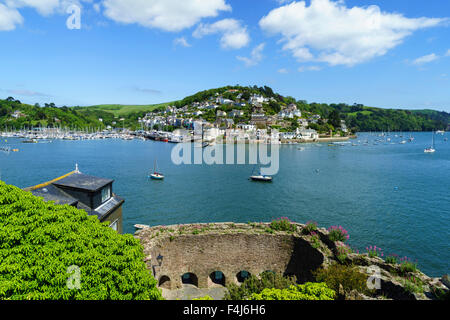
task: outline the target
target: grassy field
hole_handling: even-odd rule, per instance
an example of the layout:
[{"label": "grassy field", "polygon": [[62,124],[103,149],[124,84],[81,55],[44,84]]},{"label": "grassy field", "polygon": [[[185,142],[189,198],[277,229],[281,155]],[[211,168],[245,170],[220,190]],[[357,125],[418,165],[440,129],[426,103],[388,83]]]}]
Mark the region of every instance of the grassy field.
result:
[{"label": "grassy field", "polygon": [[126,105],[110,104],[100,105],[85,107],[78,110],[82,111],[83,109],[95,111],[96,110],[107,112],[114,114],[114,116],[118,117],[125,116],[131,113],[138,112],[149,112],[153,111],[158,108],[162,107],[166,107],[172,103],[170,102],[168,103],[157,104],[151,105]]},{"label": "grassy field", "polygon": [[347,114],[350,116],[357,116],[357,114],[361,114],[370,116],[372,113],[372,111],[366,110],[362,111],[361,111],[350,113]]}]

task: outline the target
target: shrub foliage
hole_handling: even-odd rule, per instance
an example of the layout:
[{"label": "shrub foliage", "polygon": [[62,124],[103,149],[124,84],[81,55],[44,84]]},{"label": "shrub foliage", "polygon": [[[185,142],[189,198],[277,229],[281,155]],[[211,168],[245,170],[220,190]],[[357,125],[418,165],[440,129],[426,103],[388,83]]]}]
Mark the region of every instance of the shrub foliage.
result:
[{"label": "shrub foliage", "polygon": [[253,293],[249,300],[333,300],[336,294],[333,290],[328,288],[328,286],[324,283],[305,283],[307,284],[294,286],[292,285],[286,289],[265,289],[259,294]]},{"label": "shrub foliage", "polygon": [[281,274],[271,272],[267,271],[262,273],[259,278],[253,275],[248,278],[239,286],[232,284],[228,285],[227,288],[229,292],[225,294],[225,300],[248,300],[253,294],[257,294],[261,293],[265,289],[286,289],[293,285],[296,285],[296,277],[285,277]]},{"label": "shrub foliage", "polygon": [[[70,299],[83,300],[149,299],[162,299],[160,291],[156,287],[156,282],[145,266],[142,247],[132,235],[120,235],[108,227],[106,223],[100,223],[96,217],[89,217],[86,212],[69,206],[61,206],[48,203],[28,193],[0,181],[0,299],[29,299],[66,300]],[[68,273],[70,266],[77,266],[80,273],[79,288],[69,289],[68,282],[74,274]]]},{"label": "shrub foliage", "polygon": [[367,282],[368,277],[364,274],[359,271],[356,267],[337,264],[334,264],[325,269],[322,268],[314,272],[317,282],[325,282],[329,288],[333,289],[334,291],[339,292],[339,287],[341,286],[345,293],[349,293],[354,290],[359,291],[357,292],[368,294],[373,293],[368,289]]}]

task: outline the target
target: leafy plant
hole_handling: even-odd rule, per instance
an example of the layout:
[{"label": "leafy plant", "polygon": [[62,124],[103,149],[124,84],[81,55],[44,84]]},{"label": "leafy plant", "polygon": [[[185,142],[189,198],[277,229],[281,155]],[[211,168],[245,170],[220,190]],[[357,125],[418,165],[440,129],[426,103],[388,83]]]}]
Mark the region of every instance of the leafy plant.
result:
[{"label": "leafy plant", "polygon": [[312,273],[316,276],[315,277],[317,282],[325,282],[329,288],[333,289],[334,291],[339,292],[339,286],[342,286],[345,292],[351,292],[353,289],[361,293],[370,294],[371,292],[367,286],[367,281],[368,277],[364,274],[359,271],[356,267],[337,264],[333,264],[327,268],[322,268]]},{"label": "leafy plant", "polygon": [[316,232],[312,232],[311,234],[311,238],[312,246],[313,248],[318,249],[321,245],[320,237],[319,236]]},{"label": "leafy plant", "polygon": [[100,223],[97,217],[88,216],[86,212],[67,205],[63,206],[47,203],[29,193],[0,181],[0,299],[25,300],[101,300],[162,299],[161,292],[157,289],[155,280],[145,265],[143,249],[138,240],[131,235],[121,235],[109,228],[107,223]]},{"label": "leafy plant", "polygon": [[394,265],[399,263],[399,259],[397,255],[393,254],[390,255],[386,257],[385,262],[389,264],[393,264]]},{"label": "leafy plant", "polygon": [[405,256],[406,257],[401,258],[400,261],[400,270],[402,274],[413,273],[417,271],[417,263],[412,262],[409,258]]},{"label": "leafy plant", "polygon": [[346,230],[341,226],[333,226],[328,229],[329,234],[328,236],[330,240],[335,242],[337,241],[344,242],[348,240],[349,239],[349,235],[347,230]]},{"label": "leafy plant", "polygon": [[368,246],[370,247],[366,247],[367,252],[369,257],[371,258],[378,257],[383,257],[384,253],[383,255],[382,249],[376,246]]},{"label": "leafy plant", "polygon": [[347,260],[348,255],[352,253],[353,251],[350,246],[347,245],[343,243],[341,243],[336,247],[337,251],[337,258],[341,263],[345,263],[346,258]]},{"label": "leafy plant", "polygon": [[250,298],[253,294],[257,294],[261,293],[265,289],[287,289],[292,285],[296,285],[296,277],[285,277],[281,274],[276,273],[268,271],[261,273],[260,278],[252,275],[248,278],[239,286],[235,284],[231,284],[227,285],[228,292],[226,294],[224,298],[226,300],[246,300]]},{"label": "leafy plant", "polygon": [[418,278],[416,277],[409,277],[405,279],[404,278],[403,283],[405,290],[411,293],[423,293],[424,289],[423,288],[424,283]]},{"label": "leafy plant", "polygon": [[317,231],[318,227],[317,223],[315,222],[309,221],[311,222],[307,222],[306,226],[302,229],[302,232],[305,234],[311,234],[313,232]]},{"label": "leafy plant", "polygon": [[214,300],[213,298],[207,295],[206,296],[193,299],[194,300]]},{"label": "leafy plant", "polygon": [[297,226],[290,221],[289,218],[285,217],[281,217],[283,218],[279,218],[271,222],[270,227],[272,229],[276,231],[285,231],[294,232],[297,230]]},{"label": "leafy plant", "polygon": [[432,288],[432,292],[434,295],[438,300],[442,300],[446,301],[450,300],[450,290],[446,290],[446,291],[440,288]]},{"label": "leafy plant", "polygon": [[260,293],[253,293],[249,300],[333,300],[336,295],[335,291],[327,287],[326,283],[307,283],[303,285],[292,285],[286,289],[265,289]]}]

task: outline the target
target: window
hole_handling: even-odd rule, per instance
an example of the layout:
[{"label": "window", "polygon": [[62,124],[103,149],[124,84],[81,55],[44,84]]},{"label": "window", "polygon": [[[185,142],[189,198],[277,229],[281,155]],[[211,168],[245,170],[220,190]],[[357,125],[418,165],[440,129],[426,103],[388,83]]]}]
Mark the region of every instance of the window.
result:
[{"label": "window", "polygon": [[110,199],[111,195],[111,190],[110,186],[103,188],[102,191],[102,203],[103,203]]},{"label": "window", "polygon": [[118,220],[114,221],[110,226],[110,228],[114,230],[114,231],[118,231]]}]

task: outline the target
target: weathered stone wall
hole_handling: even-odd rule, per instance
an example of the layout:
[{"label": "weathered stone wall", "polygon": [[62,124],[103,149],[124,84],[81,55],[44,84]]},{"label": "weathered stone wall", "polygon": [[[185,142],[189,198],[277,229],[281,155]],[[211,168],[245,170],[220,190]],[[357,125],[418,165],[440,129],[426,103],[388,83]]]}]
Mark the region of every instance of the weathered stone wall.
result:
[{"label": "weathered stone wall", "polygon": [[[314,281],[311,272],[320,267],[328,268],[332,263],[355,267],[371,281],[379,281],[380,286],[370,297],[361,292],[351,291],[352,292],[339,291],[339,296],[348,299],[375,299],[424,300],[437,298],[436,292],[448,295],[449,287],[448,277],[438,278],[430,278],[418,270],[412,271],[402,271],[402,265],[397,263],[391,264],[378,257],[370,258],[368,254],[348,253],[345,257],[339,256],[338,247],[345,244],[329,240],[328,231],[322,228],[317,229],[314,237],[305,229],[305,225],[295,223],[296,230],[289,232],[272,230],[269,224],[259,223],[239,224],[229,223],[182,225],[164,227],[144,227],[135,234],[144,247],[147,265],[157,280],[161,288],[176,289],[183,287],[182,276],[189,273],[194,275],[194,284],[200,288],[208,288],[217,284],[212,281],[211,274],[219,272],[225,276],[219,284],[238,283],[238,275],[242,270],[257,276],[266,270],[287,275],[295,275],[300,282]],[[420,290],[412,293],[406,281],[413,278],[420,281]]]},{"label": "weathered stone wall", "polygon": [[326,259],[320,250],[314,249],[308,241],[297,235],[285,233],[277,233],[271,234],[263,231],[257,232],[251,228],[245,228],[246,224],[230,228],[230,224],[217,224],[212,228],[204,227],[202,232],[194,235],[191,228],[185,233],[179,233],[179,227],[166,227],[165,230],[173,231],[163,233],[154,228],[145,229],[136,235],[144,245],[144,251],[147,257],[147,263],[162,287],[173,289],[182,287],[182,275],[186,273],[193,273],[198,278],[198,287],[206,288],[214,284],[209,276],[214,272],[219,271],[225,275],[225,283],[238,283],[238,275],[242,270],[254,275],[258,275],[265,271],[271,271],[288,275],[295,275],[301,282],[312,280],[311,271],[316,269],[322,265]]}]

